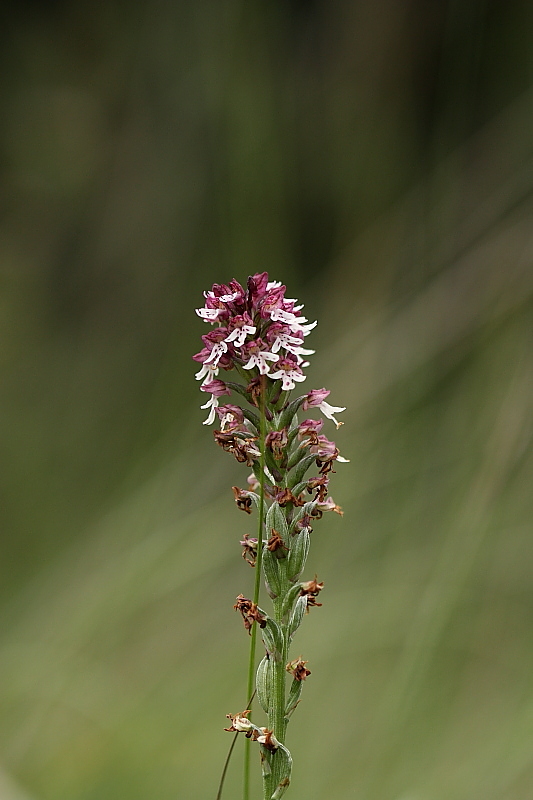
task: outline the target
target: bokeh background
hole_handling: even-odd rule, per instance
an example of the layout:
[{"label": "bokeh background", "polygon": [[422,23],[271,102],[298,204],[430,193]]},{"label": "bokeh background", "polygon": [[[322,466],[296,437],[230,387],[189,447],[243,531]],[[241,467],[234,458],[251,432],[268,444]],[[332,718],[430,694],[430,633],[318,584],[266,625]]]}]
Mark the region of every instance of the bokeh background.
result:
[{"label": "bokeh background", "polygon": [[[229,741],[224,714],[243,709],[248,639],[231,607],[237,594],[250,591],[253,573],[240,557],[239,540],[251,524],[233,505],[230,485],[244,483],[244,470],[212,443],[190,357],[206,329],[194,313],[205,287],[267,269],[319,324],[308,341],[315,350],[307,386],[332,388],[331,402],[348,407],[336,441],[352,463],[338,466],[334,495],[346,516],[329,515],[316,527],[308,569],[326,583],[324,606],[308,616],[295,644],[313,671],[288,732],[295,763],[292,800],[530,800],[533,795],[532,395],[533,391],[533,5],[527,0],[171,0],[16,1],[2,3],[0,31],[0,423],[2,528],[0,642],[0,800],[213,800]],[[240,797],[242,751],[237,747],[224,797]]]}]

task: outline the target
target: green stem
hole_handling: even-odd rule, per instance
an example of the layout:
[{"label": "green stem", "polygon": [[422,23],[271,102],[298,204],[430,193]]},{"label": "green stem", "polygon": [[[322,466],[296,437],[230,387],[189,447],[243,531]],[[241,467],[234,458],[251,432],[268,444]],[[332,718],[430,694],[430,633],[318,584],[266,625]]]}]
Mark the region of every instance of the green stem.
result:
[{"label": "green stem", "polygon": [[[277,740],[283,744],[285,740],[287,721],[285,716],[286,698],[285,694],[286,674],[285,666],[288,656],[287,626],[283,624],[282,606],[284,598],[289,587],[286,575],[284,577],[281,595],[273,601],[276,621],[280,626],[283,633],[283,650],[280,661],[272,663],[272,704],[269,711],[268,720],[268,726],[272,729]],[[282,778],[281,770],[282,766],[279,756],[273,754],[270,760],[272,771],[264,786],[265,798],[269,799]]]},{"label": "green stem", "polygon": [[[263,544],[264,491],[265,477],[265,446],[266,432],[265,399],[266,384],[265,377],[262,375],[262,386],[260,406],[260,422],[259,441],[260,459],[259,496],[257,549],[255,581],[253,602],[257,605],[259,601]],[[247,698],[253,697],[255,682],[255,665],[257,630],[257,624],[253,624],[251,632],[247,690]],[[243,800],[249,800],[250,794],[250,739],[245,739],[244,764]]]}]

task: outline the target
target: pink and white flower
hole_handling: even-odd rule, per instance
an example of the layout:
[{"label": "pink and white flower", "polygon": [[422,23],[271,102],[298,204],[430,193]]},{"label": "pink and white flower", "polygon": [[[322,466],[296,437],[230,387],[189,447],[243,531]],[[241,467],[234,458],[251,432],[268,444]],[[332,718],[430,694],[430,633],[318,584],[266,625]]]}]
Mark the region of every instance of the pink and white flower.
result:
[{"label": "pink and white flower", "polygon": [[303,333],[304,336],[308,335],[313,328],[317,326],[317,321],[308,324],[306,317],[299,317],[293,313],[280,308],[273,308],[270,314],[271,320],[275,322],[277,321],[282,322],[287,325],[293,333]]},{"label": "pink and white flower", "polygon": [[275,380],[280,379],[282,380],[282,389],[286,392],[295,388],[295,382],[303,382],[306,378],[299,365],[294,360],[287,358],[281,358],[277,364],[277,371],[270,373],[270,377]]},{"label": "pink and white flower", "polygon": [[277,362],[280,356],[267,350],[265,343],[260,339],[256,339],[245,345],[245,352],[248,357],[248,361],[243,366],[244,369],[251,369],[257,367],[261,375],[269,373],[271,366],[270,362]]},{"label": "pink and white flower", "polygon": [[317,390],[311,390],[307,395],[302,405],[302,409],[306,410],[313,407],[318,407],[325,417],[332,420],[338,429],[343,423],[338,421],[334,415],[347,409],[344,407],[336,407],[331,405],[325,401],[325,398],[329,396],[330,392],[331,391],[324,388]]},{"label": "pink and white flower", "polygon": [[253,325],[249,314],[245,313],[244,315],[237,315],[230,320],[228,327],[231,331],[224,341],[227,343],[232,343],[236,347],[242,347],[248,335],[254,335],[256,331],[256,326]]},{"label": "pink and white flower", "polygon": [[202,380],[202,385],[211,381],[218,375],[219,371],[218,366],[214,367],[212,364],[208,364],[204,363],[200,370],[195,374],[195,380]]},{"label": "pink and white flower", "polygon": [[317,443],[310,446],[310,452],[316,454],[319,460],[325,463],[330,462],[335,460],[342,463],[349,463],[349,460],[341,456],[338,449],[333,441],[328,440],[326,436],[322,435],[318,435],[316,442]]},{"label": "pink and white flower", "polygon": [[201,317],[205,322],[210,322],[212,323],[218,321],[220,315],[224,310],[221,308],[201,308],[196,310],[197,315]]},{"label": "pink and white flower", "polygon": [[301,364],[303,362],[302,355],[311,355],[315,353],[315,351],[301,347],[301,342],[302,340],[287,333],[282,331],[277,334],[272,347],[272,352],[276,353],[283,347],[288,353],[292,353],[298,357],[298,363]]},{"label": "pink and white flower", "polygon": [[223,381],[216,379],[210,382],[202,384],[200,390],[211,394],[211,398],[199,408],[204,409],[210,409],[208,417],[203,424],[208,426],[214,422],[216,415],[216,410],[219,404],[218,398],[223,395],[230,395],[231,391]]}]

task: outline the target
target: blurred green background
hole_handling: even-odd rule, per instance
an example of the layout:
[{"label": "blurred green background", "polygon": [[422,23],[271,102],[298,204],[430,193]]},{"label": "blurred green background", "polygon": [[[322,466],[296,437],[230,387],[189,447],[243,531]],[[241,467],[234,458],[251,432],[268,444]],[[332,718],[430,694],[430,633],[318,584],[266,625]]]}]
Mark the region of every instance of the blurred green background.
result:
[{"label": "blurred green background", "polygon": [[[2,4],[0,31],[0,420],[2,529],[0,643],[0,800],[213,800],[227,747],[225,714],[243,709],[248,639],[231,607],[237,594],[250,592],[253,573],[240,557],[239,541],[252,523],[234,508],[230,486],[243,483],[248,472],[215,446],[203,420],[191,357],[206,329],[194,313],[205,287],[266,269],[320,322],[307,343],[316,349],[306,386],[332,388],[331,402],[349,407],[335,441],[352,463],[338,466],[333,495],[346,514],[316,525],[308,569],[326,583],[324,606],[308,616],[294,646],[313,670],[287,739],[295,760],[292,800],[531,800],[533,793],[532,397],[533,393],[533,6],[526,0],[267,0],[16,2]],[[240,797],[241,741],[227,782],[226,800]]]}]

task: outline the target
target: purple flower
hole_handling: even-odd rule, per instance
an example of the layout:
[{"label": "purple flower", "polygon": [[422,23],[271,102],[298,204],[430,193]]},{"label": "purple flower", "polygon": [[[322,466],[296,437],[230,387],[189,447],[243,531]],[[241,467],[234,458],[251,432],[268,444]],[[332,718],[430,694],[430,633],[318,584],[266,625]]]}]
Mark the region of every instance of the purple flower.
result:
[{"label": "purple flower", "polygon": [[319,435],[315,443],[310,446],[310,452],[316,454],[317,458],[317,465],[322,467],[321,473],[329,472],[332,467],[332,462],[337,461],[347,463],[349,460],[339,455],[339,451],[334,442],[330,441],[324,435]]},{"label": "purple flower", "polygon": [[307,394],[305,399],[302,405],[302,410],[307,410],[310,408],[319,406],[325,399],[330,394],[330,390],[324,388],[320,389],[313,389]]},{"label": "purple flower", "polygon": [[317,444],[313,445],[311,449],[312,452],[316,453],[320,460],[331,460],[336,458],[339,452],[334,442],[327,439],[327,437],[323,435],[319,435],[317,438]]},{"label": "purple flower", "polygon": [[248,292],[248,301],[251,307],[256,309],[260,300],[264,295],[267,289],[268,283],[268,272],[263,272],[261,273],[257,273],[249,277],[247,282]]},{"label": "purple flower", "polygon": [[272,311],[275,309],[283,309],[283,299],[286,288],[282,285],[275,285],[269,289],[263,298],[259,308],[262,319],[267,319],[271,318]]},{"label": "purple flower", "polygon": [[319,433],[323,426],[323,420],[317,420],[307,419],[302,422],[298,427],[298,437],[302,439],[309,436],[313,437]]},{"label": "purple flower", "polygon": [[223,380],[216,379],[208,383],[205,383],[200,387],[201,391],[207,392],[217,397],[224,395],[231,395],[231,390],[227,386]]}]

